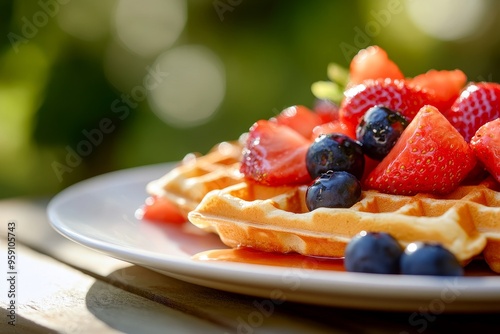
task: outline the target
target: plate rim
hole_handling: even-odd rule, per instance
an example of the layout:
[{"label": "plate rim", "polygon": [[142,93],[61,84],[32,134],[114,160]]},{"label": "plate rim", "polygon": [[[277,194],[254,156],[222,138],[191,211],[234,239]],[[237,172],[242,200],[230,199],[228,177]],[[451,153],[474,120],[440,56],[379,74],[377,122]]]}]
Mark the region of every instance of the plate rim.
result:
[{"label": "plate rim", "polygon": [[[98,175],[76,183],[64,189],[51,198],[47,206],[47,213],[50,225],[59,233],[70,240],[93,250],[130,263],[147,267],[166,275],[201,285],[238,293],[237,287],[231,287],[231,284],[247,284],[246,292],[257,296],[260,288],[264,293],[283,286],[283,274],[288,269],[300,272],[304,279],[296,290],[289,292],[287,299],[294,301],[317,304],[307,298],[307,293],[319,295],[323,293],[334,297],[335,293],[346,294],[363,299],[394,299],[404,304],[424,303],[442,296],[444,289],[460,289],[460,305],[449,304],[449,309],[463,310],[464,306],[474,306],[474,303],[483,302],[485,307],[476,307],[467,311],[487,311],[494,307],[489,302],[500,302],[500,276],[462,277],[435,277],[400,275],[390,275],[338,272],[300,268],[282,267],[254,264],[227,262],[186,260],[177,256],[117,245],[113,245],[80,233],[66,224],[58,214],[58,209],[62,204],[101,188],[108,189],[110,183],[118,187],[128,185],[145,186],[145,182],[152,181],[155,173],[160,177],[179,162],[167,162],[118,170]],[[332,297],[332,303],[323,300],[318,302],[327,306],[332,306],[366,308],[359,303],[348,301],[342,303]],[[379,307],[366,305],[368,309],[373,309],[393,311],[401,308],[386,304]],[[387,295],[385,291],[389,285],[396,292],[396,296]],[[370,281],[371,290],[359,285]],[[364,296],[353,296],[362,292]],[[221,271],[225,272],[229,275],[221,275]],[[268,279],[261,282],[263,276]],[[135,179],[131,176],[142,176]],[[227,289],[224,288],[224,281],[227,285]],[[500,311],[500,303],[496,309]]]}]

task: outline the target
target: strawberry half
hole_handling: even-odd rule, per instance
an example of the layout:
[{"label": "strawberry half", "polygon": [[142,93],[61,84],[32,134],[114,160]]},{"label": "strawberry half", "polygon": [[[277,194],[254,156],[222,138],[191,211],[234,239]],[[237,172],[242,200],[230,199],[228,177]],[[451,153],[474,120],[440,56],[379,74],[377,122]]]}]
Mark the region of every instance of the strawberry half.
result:
[{"label": "strawberry half", "polygon": [[427,92],[409,84],[408,82],[403,80],[380,79],[378,80],[368,80],[345,91],[344,96],[339,113],[340,120],[350,128],[356,128],[360,120],[366,111],[370,108],[377,105],[382,105],[388,108],[399,112],[410,121],[411,121],[420,108],[432,101],[432,96]]},{"label": "strawberry half", "polygon": [[460,134],[434,106],[424,106],[404,131],[396,144],[389,153],[369,175],[365,182],[367,187],[386,193],[404,195],[411,195],[421,192],[427,193],[442,194],[453,191],[475,166],[476,160],[472,150]]},{"label": "strawberry half", "polygon": [[500,183],[500,117],[481,126],[472,138],[470,144],[476,156],[483,164],[490,174]]},{"label": "strawberry half", "polygon": [[442,113],[446,113],[451,107],[460,94],[467,82],[467,77],[463,71],[457,69],[455,70],[430,70],[411,79],[407,79],[411,85],[417,88],[426,90],[433,95],[432,105],[438,108]]},{"label": "strawberry half", "polygon": [[240,171],[244,174],[247,179],[269,186],[276,186],[296,184],[302,184],[312,181],[306,167],[306,156],[307,150],[311,142],[296,131],[287,126],[278,124],[274,122],[266,120],[259,120],[251,127],[243,149],[243,156]]},{"label": "strawberry half", "polygon": [[463,136],[468,143],[481,125],[500,117],[500,84],[488,82],[481,82],[479,83],[470,83],[462,92],[459,97],[452,106],[450,110],[446,115],[451,124],[453,124]]},{"label": "strawberry half", "polygon": [[359,51],[353,58],[350,63],[349,74],[350,85],[354,85],[359,84],[368,79],[376,79],[385,78],[403,80],[404,76],[397,65],[388,57],[387,52],[378,46],[370,46]]},{"label": "strawberry half", "polygon": [[327,99],[317,99],[315,102],[314,108],[314,112],[320,117],[322,123],[326,123],[338,120],[338,116],[339,108],[338,104],[334,103],[334,102]]},{"label": "strawberry half", "polygon": [[306,138],[310,137],[314,128],[322,123],[322,120],[320,116],[308,108],[302,105],[298,105],[289,107],[281,111],[280,114],[275,117],[270,119],[270,121],[275,122],[281,125],[285,125],[293,129],[299,133]]},{"label": "strawberry half", "polygon": [[347,127],[344,123],[340,122],[340,120],[335,120],[333,121],[316,126],[313,130],[311,139],[315,139],[322,134],[339,133],[344,134],[348,136],[352,139],[356,140],[356,136],[355,129]]}]

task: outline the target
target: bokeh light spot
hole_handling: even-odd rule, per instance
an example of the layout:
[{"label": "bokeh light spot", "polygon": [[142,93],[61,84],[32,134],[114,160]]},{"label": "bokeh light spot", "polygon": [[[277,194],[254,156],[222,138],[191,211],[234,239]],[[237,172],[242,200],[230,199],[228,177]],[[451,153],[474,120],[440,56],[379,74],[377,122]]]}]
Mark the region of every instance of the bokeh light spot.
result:
[{"label": "bokeh light spot", "polygon": [[187,5],[185,0],[145,0],[141,1],[131,0],[119,0],[116,9],[114,20],[117,37],[127,48],[139,55],[145,57],[149,57],[157,54],[172,45],[180,35],[184,28],[187,18]]},{"label": "bokeh light spot", "polygon": [[54,2],[57,9],[60,10],[60,13],[56,13],[59,26],[67,33],[77,38],[90,41],[97,40],[104,37],[109,31],[109,16],[113,7],[114,1],[87,0],[85,1],[73,1],[60,4],[56,1]]},{"label": "bokeh light spot", "polygon": [[408,15],[412,22],[421,30],[425,33],[435,38],[442,40],[457,40],[469,37],[481,31],[485,27],[485,22],[491,3],[486,0],[421,0],[417,1],[408,1],[407,7]]},{"label": "bokeh light spot", "polygon": [[223,65],[217,56],[204,46],[186,45],[172,49],[159,56],[152,68],[159,69],[166,74],[162,81],[150,91],[149,100],[152,109],[161,119],[170,124],[179,127],[189,127],[204,123],[216,112],[225,95],[225,73]]}]

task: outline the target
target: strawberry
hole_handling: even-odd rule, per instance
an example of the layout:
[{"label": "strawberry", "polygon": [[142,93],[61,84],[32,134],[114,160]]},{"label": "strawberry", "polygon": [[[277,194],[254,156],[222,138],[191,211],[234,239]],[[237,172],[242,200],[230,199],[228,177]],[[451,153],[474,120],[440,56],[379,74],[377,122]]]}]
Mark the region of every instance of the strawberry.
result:
[{"label": "strawberry", "polygon": [[360,180],[362,184],[364,184],[366,179],[367,179],[371,172],[377,167],[380,162],[380,161],[373,159],[366,155],[364,156],[365,160],[365,163],[364,172]]},{"label": "strawberry", "polygon": [[411,79],[407,79],[411,85],[417,88],[426,90],[433,95],[432,105],[438,108],[442,113],[446,113],[459,96],[467,81],[467,77],[463,71],[457,69],[455,70],[430,70]]},{"label": "strawberry", "polygon": [[472,150],[460,134],[435,107],[427,105],[422,108],[404,131],[396,144],[390,152],[368,176],[365,183],[368,188],[375,189],[385,193],[405,195],[412,195],[420,192],[441,194],[450,192],[455,189],[474,167],[476,160]]},{"label": "strawberry", "polygon": [[162,223],[169,223],[178,224],[182,223],[187,222],[187,218],[172,202],[165,198],[153,196],[147,198],[143,207],[138,210],[138,218],[150,221]]},{"label": "strawberry", "polygon": [[354,85],[359,84],[368,79],[383,79],[387,78],[400,80],[405,78],[397,65],[393,61],[389,59],[386,51],[378,46],[371,46],[367,48],[360,50],[353,58],[350,63],[349,74],[350,85]]},{"label": "strawberry", "polygon": [[308,108],[304,106],[299,105],[297,106],[292,106],[282,110],[280,114],[275,117],[270,119],[270,121],[275,122],[281,125],[285,125],[293,129],[299,133],[306,138],[308,138],[311,136],[313,128],[322,123],[321,117]]},{"label": "strawberry", "polygon": [[448,119],[463,136],[468,143],[472,137],[481,126],[486,123],[500,117],[500,84],[488,82],[481,82],[479,83],[471,83],[463,90],[459,97],[452,106],[449,112],[445,114]]},{"label": "strawberry", "polygon": [[302,184],[312,181],[306,167],[306,154],[311,141],[289,127],[272,121],[264,120],[260,120],[253,124],[249,131],[243,150],[242,164],[240,170],[246,178],[268,186],[277,186],[295,184]]},{"label": "strawberry", "polygon": [[370,108],[377,105],[382,105],[392,110],[397,111],[411,121],[420,108],[432,100],[432,96],[425,91],[412,86],[407,81],[399,80],[383,79],[385,80],[368,80],[345,91],[344,96],[339,113],[340,120],[347,126],[355,129],[365,112]]},{"label": "strawberry", "polygon": [[311,139],[316,139],[320,134],[340,133],[344,134],[355,140],[356,136],[355,129],[347,127],[346,125],[338,120],[333,121],[316,126],[313,130]]},{"label": "strawberry", "polygon": [[472,138],[470,144],[476,156],[482,163],[491,175],[500,183],[500,117],[494,120],[486,123],[480,127]]},{"label": "strawberry", "polygon": [[315,102],[314,108],[314,112],[320,117],[322,123],[327,123],[333,121],[338,120],[338,118],[339,106],[335,103],[334,102],[327,99],[317,99]]}]

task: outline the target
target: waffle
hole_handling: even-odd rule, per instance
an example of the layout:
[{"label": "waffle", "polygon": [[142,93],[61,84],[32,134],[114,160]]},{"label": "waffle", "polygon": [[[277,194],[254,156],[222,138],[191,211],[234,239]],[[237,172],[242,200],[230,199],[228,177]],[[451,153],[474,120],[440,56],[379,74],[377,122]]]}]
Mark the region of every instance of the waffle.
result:
[{"label": "waffle", "polygon": [[350,208],[346,209],[319,208],[310,212],[305,205],[306,186],[292,187],[267,187],[247,182],[242,182],[223,189],[212,191],[206,195],[196,209],[189,213],[188,219],[199,228],[218,233],[222,241],[229,247],[250,247],[264,251],[285,253],[294,252],[311,256],[342,257],[347,244],[354,235],[363,230],[387,232],[391,234],[404,246],[415,241],[433,241],[441,243],[451,251],[464,265],[477,256],[482,255],[492,270],[500,274],[500,193],[488,183],[472,186],[462,186],[446,196],[423,195],[401,196],[385,194],[375,191],[363,191],[360,201]]},{"label": "waffle", "polygon": [[223,142],[216,145],[205,155],[188,154],[179,165],[162,177],[147,184],[146,190],[150,195],[169,199],[173,203],[186,215],[196,207],[207,193],[212,190],[224,188],[242,181],[243,176],[239,171],[241,151],[242,149],[241,141],[227,142]]}]

